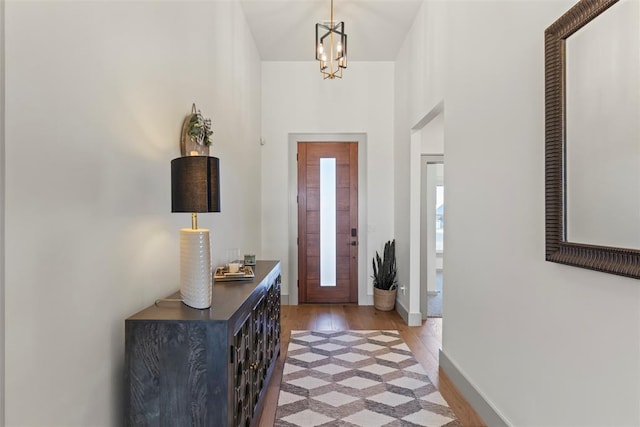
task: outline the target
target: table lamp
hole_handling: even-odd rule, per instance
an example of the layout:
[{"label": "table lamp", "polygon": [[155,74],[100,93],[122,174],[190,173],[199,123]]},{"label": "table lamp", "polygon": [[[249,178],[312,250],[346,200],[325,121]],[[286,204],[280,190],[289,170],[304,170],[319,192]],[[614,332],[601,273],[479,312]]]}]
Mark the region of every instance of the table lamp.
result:
[{"label": "table lamp", "polygon": [[212,292],[211,255],[209,229],[198,229],[197,218],[197,212],[220,212],[219,158],[204,156],[189,156],[177,158],[171,161],[172,212],[190,212],[192,216],[192,228],[180,229],[180,292],[183,303],[197,309],[206,309],[211,306]]}]

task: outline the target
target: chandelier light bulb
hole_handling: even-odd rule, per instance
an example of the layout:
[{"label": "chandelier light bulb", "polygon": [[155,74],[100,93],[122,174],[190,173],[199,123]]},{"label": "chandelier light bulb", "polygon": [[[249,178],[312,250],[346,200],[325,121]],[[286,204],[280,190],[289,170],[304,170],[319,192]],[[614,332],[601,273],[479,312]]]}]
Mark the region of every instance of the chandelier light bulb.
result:
[{"label": "chandelier light bulb", "polygon": [[339,43],[338,43],[336,48],[338,53],[341,53],[342,51],[342,45]]},{"label": "chandelier light bulb", "polygon": [[324,50],[323,46],[324,45],[320,44],[318,46],[318,52],[319,54],[323,54]]}]

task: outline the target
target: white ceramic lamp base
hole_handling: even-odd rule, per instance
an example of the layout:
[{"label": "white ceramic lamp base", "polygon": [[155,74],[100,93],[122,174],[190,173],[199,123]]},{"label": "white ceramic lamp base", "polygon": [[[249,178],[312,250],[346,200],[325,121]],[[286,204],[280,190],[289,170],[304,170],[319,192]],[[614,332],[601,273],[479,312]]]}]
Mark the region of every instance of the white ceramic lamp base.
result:
[{"label": "white ceramic lamp base", "polygon": [[205,309],[210,307],[212,303],[212,283],[210,249],[210,241],[209,230],[205,229],[180,229],[180,292],[183,302],[189,306],[198,309]]}]

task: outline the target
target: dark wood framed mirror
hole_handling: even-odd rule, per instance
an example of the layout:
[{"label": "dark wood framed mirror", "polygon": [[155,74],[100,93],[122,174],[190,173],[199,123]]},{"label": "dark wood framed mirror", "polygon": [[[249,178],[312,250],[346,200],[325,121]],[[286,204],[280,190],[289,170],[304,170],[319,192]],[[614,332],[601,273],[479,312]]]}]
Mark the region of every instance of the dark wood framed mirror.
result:
[{"label": "dark wood framed mirror", "polygon": [[[567,58],[574,47],[575,34],[588,34],[582,29],[590,23],[590,27],[604,19],[593,20],[601,16],[608,16],[625,1],[614,0],[581,0],[545,30],[545,167],[546,261],[555,262],[640,279],[640,165],[640,120],[639,107],[640,83],[621,83],[605,73],[603,79],[618,86],[610,90],[582,81],[577,85],[567,73]],[[605,49],[593,41],[603,39],[599,35],[582,38],[591,42],[578,50],[592,53],[605,52],[610,55],[604,61],[602,56],[594,55],[601,59],[594,66],[584,67],[580,61],[569,60],[573,73],[577,69],[608,68],[629,74],[625,67],[621,67],[613,55],[619,55],[626,61],[628,55],[619,53],[620,43],[614,43],[615,49]],[[622,116],[631,116],[623,127],[606,123],[606,117],[585,114],[585,130],[577,127],[571,115],[577,110],[587,109],[584,105],[594,105],[600,114],[616,118],[620,113],[610,111],[611,103],[607,104],[602,98],[621,96],[609,94],[622,93],[625,101],[614,105],[622,110]],[[600,181],[609,181],[601,188],[602,199],[598,199],[598,191],[592,177],[586,174],[584,179],[574,172],[581,168],[588,174],[604,168],[601,163],[608,167]],[[631,75],[640,80],[639,52],[630,51],[633,68]],[[598,220],[603,223],[602,230],[611,230],[612,237],[601,238],[597,232],[590,234]],[[568,86],[573,90],[594,91],[597,102],[589,102],[589,92],[583,97],[567,91]],[[624,172],[624,177],[616,176],[618,166],[623,169],[622,162],[632,164],[638,171]],[[634,8],[630,18],[636,21],[626,26],[633,31],[638,31],[639,14]],[[594,134],[598,148],[590,147],[582,140]],[[607,211],[604,217],[593,220],[588,217],[604,207]],[[614,142],[627,139],[623,149],[618,149]],[[630,0],[627,7],[638,8],[638,1]],[[620,203],[610,201],[611,193],[616,193]],[[620,25],[608,23],[606,29],[614,28],[616,33]],[[630,112],[626,99],[636,99]],[[587,205],[575,201],[596,199]],[[574,231],[580,224],[582,231]],[[624,10],[625,19],[630,14]],[[571,44],[566,42],[571,36]]]}]

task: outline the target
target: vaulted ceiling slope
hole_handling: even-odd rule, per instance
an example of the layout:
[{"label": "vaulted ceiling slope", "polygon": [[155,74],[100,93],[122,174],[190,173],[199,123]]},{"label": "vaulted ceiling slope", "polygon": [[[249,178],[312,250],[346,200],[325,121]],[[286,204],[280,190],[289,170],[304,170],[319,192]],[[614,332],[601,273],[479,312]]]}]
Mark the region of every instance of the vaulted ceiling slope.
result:
[{"label": "vaulted ceiling slope", "polygon": [[[330,20],[330,0],[239,0],[263,61],[314,61],[315,23]],[[391,61],[395,60],[399,50],[422,4],[422,0],[334,0],[334,20],[345,22],[345,29],[348,36],[348,47],[349,61]]]}]

